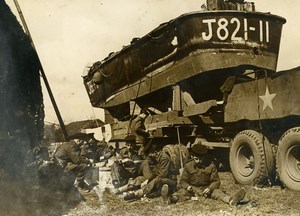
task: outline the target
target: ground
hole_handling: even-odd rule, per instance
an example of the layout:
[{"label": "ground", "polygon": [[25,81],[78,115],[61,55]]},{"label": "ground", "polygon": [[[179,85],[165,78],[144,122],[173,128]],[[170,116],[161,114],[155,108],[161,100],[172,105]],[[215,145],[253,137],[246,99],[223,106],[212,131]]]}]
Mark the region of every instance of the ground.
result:
[{"label": "ground", "polygon": [[[220,215],[224,216],[231,215],[296,215],[300,215],[300,195],[299,191],[293,191],[276,186],[263,188],[259,188],[254,186],[244,186],[247,192],[246,196],[243,202],[236,207],[232,207],[220,201],[202,198],[196,201],[192,200],[172,205],[166,205],[162,203],[160,197],[146,201],[138,200],[129,202],[122,199],[122,197],[111,194],[108,190],[100,190],[97,186],[90,192],[74,189],[66,193],[50,191],[46,188],[32,188],[25,184],[17,184],[11,182],[5,184],[1,183],[0,186],[1,191],[0,196],[0,215],[9,216],[14,215],[27,216],[43,215],[48,216],[57,216],[62,215],[66,216],[121,215],[154,215],[158,216],[179,215]],[[234,183],[233,175],[229,172],[221,172],[220,174],[222,189],[231,194],[243,186]]]},{"label": "ground", "polygon": [[[128,202],[119,197],[112,194],[107,190],[102,192],[98,190],[94,190],[88,193],[82,193],[83,197],[85,197],[87,201],[81,202],[67,213],[68,216],[87,215],[154,215],[158,216],[175,215],[253,215],[300,215],[300,194],[299,192],[281,188],[280,186],[261,188],[253,186],[244,186],[247,192],[246,196],[243,202],[236,207],[232,207],[220,201],[202,198],[196,201],[191,200],[183,203],[178,203],[174,205],[164,205],[159,197],[148,201],[144,201],[140,200]],[[242,186],[234,183],[233,175],[229,172],[222,172],[220,176],[223,190],[230,194],[238,190]]]}]

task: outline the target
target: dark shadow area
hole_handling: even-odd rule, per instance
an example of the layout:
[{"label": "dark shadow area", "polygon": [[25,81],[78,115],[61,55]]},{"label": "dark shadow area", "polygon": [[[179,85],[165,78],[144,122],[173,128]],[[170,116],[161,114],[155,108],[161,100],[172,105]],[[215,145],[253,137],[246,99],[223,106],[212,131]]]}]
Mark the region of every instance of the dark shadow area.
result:
[{"label": "dark shadow area", "polygon": [[27,184],[23,182],[0,182],[0,189],[1,192],[0,197],[0,209],[1,215],[5,215],[9,216],[13,215],[34,216],[38,216],[43,215],[48,216],[55,216],[67,214],[69,210],[75,207],[83,198],[75,187],[67,191],[63,191],[55,190],[50,189],[41,187],[34,187],[30,184]]}]

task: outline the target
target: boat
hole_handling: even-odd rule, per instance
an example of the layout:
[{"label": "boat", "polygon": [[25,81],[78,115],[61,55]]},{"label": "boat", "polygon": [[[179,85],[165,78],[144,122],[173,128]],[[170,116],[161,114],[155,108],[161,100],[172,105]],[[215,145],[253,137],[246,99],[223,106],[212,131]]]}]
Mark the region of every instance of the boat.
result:
[{"label": "boat", "polygon": [[[217,100],[221,100],[223,96],[220,88],[229,76],[240,74],[250,70],[264,70],[268,72],[276,72],[282,27],[286,20],[281,17],[268,13],[256,12],[253,7],[245,11],[246,3],[237,3],[229,8],[213,10],[209,9],[184,14],[168,22],[162,24],[141,38],[134,38],[130,44],[118,52],[112,53],[101,61],[95,62],[83,75],[84,84],[90,99],[92,106],[106,109],[115,117],[119,119],[130,115],[130,101],[134,101],[141,107],[152,107],[162,112],[168,111],[173,102],[164,100],[174,92],[174,85],[179,85],[182,91],[188,92],[196,102],[206,101],[212,97]],[[236,5],[244,5],[242,8]]]}]

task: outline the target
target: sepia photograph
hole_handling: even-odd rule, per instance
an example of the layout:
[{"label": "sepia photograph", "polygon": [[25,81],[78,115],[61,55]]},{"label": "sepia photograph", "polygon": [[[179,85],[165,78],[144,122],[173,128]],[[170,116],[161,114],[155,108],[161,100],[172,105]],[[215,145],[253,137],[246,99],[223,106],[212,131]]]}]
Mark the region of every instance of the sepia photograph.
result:
[{"label": "sepia photograph", "polygon": [[300,215],[300,46],[299,33],[300,5],[297,1],[267,0],[262,1],[228,0],[85,0],[0,0],[0,108],[0,215],[11,216],[148,215],[163,216],[167,215],[219,215],[223,216],[240,215]]}]

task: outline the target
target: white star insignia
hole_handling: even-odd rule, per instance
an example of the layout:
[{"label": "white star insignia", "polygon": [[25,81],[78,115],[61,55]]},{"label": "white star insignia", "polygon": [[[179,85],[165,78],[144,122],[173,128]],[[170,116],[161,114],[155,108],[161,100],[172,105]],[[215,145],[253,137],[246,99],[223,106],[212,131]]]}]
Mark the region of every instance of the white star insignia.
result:
[{"label": "white star insignia", "polygon": [[277,94],[270,94],[269,91],[268,86],[266,86],[266,90],[265,95],[259,96],[259,97],[263,102],[263,111],[268,107],[270,107],[271,110],[273,110],[272,100],[273,100],[276,95]]}]

